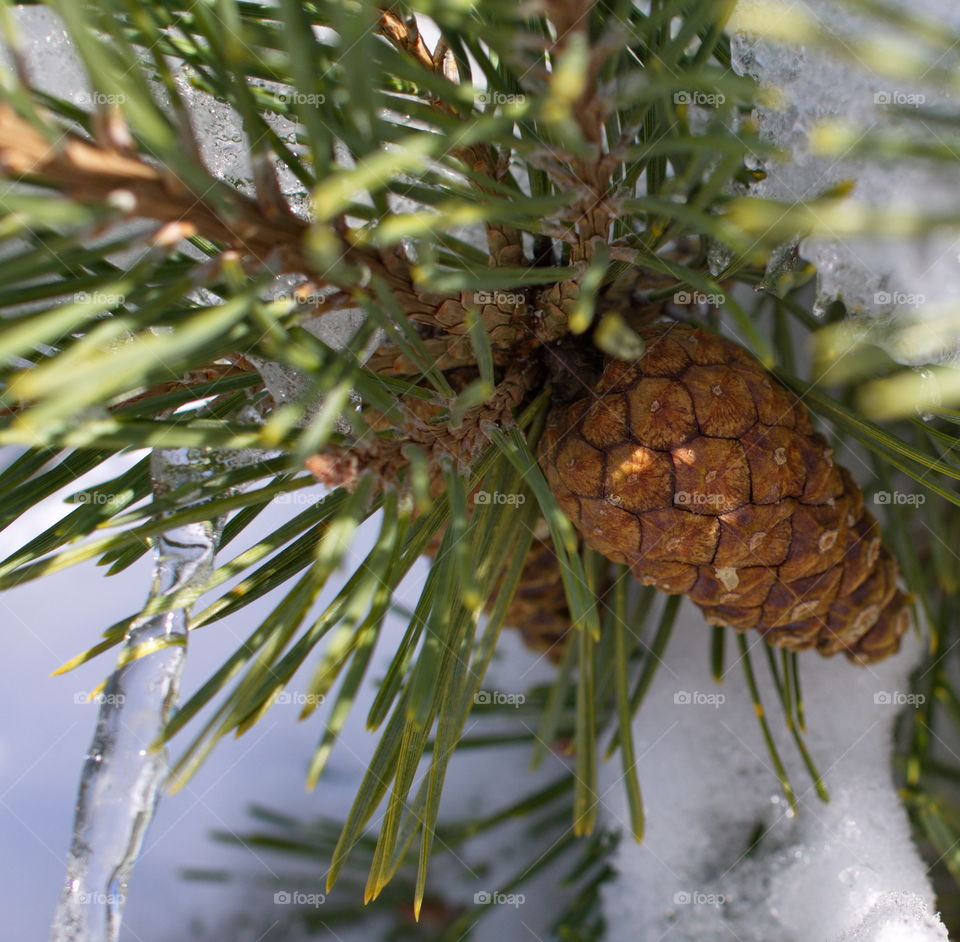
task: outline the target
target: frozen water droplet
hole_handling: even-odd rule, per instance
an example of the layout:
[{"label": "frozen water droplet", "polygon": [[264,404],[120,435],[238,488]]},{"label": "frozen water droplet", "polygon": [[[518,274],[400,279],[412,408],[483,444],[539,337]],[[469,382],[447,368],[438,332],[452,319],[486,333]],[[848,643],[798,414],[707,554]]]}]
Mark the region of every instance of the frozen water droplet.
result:
[{"label": "frozen water droplet", "polygon": [[862,834],[861,830],[856,821],[850,818],[844,820],[842,827],[842,836],[848,840],[856,840],[860,838]]},{"label": "frozen water droplet", "polygon": [[719,242],[711,241],[708,250],[708,267],[712,276],[716,277],[722,273],[728,266],[733,257],[733,251],[725,245]]},{"label": "frozen water droplet", "polygon": [[801,265],[797,250],[798,240],[793,239],[775,248],[769,257],[766,265],[764,277],[758,286],[758,290],[764,289],[776,292],[782,277],[789,272],[796,271]]},{"label": "frozen water droplet", "polygon": [[859,869],[853,866],[843,869],[838,875],[840,882],[847,887],[853,887],[859,879],[860,873]]},{"label": "frozen water droplet", "polygon": [[937,416],[930,410],[930,406],[937,407],[942,406],[942,394],[938,380],[932,371],[924,367],[916,367],[913,371],[920,380],[919,401],[915,404],[914,409],[922,421],[930,422]]}]

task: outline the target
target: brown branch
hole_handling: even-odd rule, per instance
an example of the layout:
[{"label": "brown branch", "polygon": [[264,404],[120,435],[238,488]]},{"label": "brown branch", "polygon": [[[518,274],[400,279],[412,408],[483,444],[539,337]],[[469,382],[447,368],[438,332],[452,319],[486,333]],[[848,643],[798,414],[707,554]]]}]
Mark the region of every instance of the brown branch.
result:
[{"label": "brown branch", "polygon": [[390,39],[396,46],[409,54],[426,68],[432,71],[437,69],[437,63],[427,47],[419,31],[415,29],[415,19],[409,23],[395,13],[389,10],[381,10],[378,26],[382,34]]},{"label": "brown branch", "polygon": [[[317,311],[343,306],[344,299],[354,296],[356,285],[339,283],[325,272],[317,272],[303,244],[311,228],[281,201],[272,200],[269,213],[261,203],[212,178],[205,193],[193,192],[169,170],[149,162],[129,148],[121,149],[108,143],[95,143],[76,134],[51,127],[57,138],[49,137],[7,105],[0,105],[0,172],[19,181],[48,183],[80,203],[97,206],[116,205],[127,217],[155,220],[161,224],[154,241],[170,244],[197,233],[238,253],[244,263],[273,268],[276,274],[300,273],[308,276],[311,292],[316,295],[329,287],[338,288],[340,292],[316,303]],[[397,250],[374,251],[354,244],[346,227],[334,228],[345,261],[368,270],[384,282],[406,314],[428,319],[448,297],[428,296],[415,285],[409,263]]]},{"label": "brown branch", "polygon": [[[282,204],[272,206],[268,214],[259,202],[212,178],[206,193],[195,193],[167,169],[148,162],[139,155],[92,142],[75,133],[58,131],[59,137],[52,141],[8,106],[0,104],[0,173],[22,181],[48,183],[82,204],[118,206],[127,217],[155,220],[162,224],[161,238],[197,233],[240,254],[245,262],[273,268],[278,273],[299,273],[316,276],[311,282],[316,290],[329,285],[351,292],[354,285],[341,285],[322,272],[316,272],[303,244],[311,226]],[[367,268],[385,282],[402,306],[413,312],[430,309],[419,300],[408,263],[398,257],[387,260],[371,250],[353,245],[348,234],[339,233],[344,261]],[[212,194],[225,204],[225,209],[218,208]]]},{"label": "brown branch", "polygon": [[[412,17],[407,21],[388,10],[382,10],[379,25],[381,33],[425,68],[443,75],[453,82],[460,82],[454,58],[441,38],[432,54],[428,49]],[[521,233],[515,228],[503,223],[486,223],[486,230],[490,264],[494,266],[521,267],[528,264],[524,254]],[[504,179],[508,171],[508,161],[494,158],[493,149],[487,143],[480,143],[455,150],[450,153],[476,173],[484,175],[495,181]],[[423,96],[433,107],[453,117],[462,117],[455,108],[432,95]],[[471,178],[470,183],[477,191],[486,195],[499,196],[500,192]]]},{"label": "brown branch", "polygon": [[240,355],[234,355],[224,359],[229,362],[217,362],[201,368],[189,371],[182,379],[161,382],[110,407],[111,412],[122,409],[138,402],[171,392],[182,390],[219,380],[241,375],[249,375],[257,372],[253,364]]},{"label": "brown branch", "polygon": [[[226,219],[203,198],[207,195],[193,193],[171,173],[148,163],[140,157],[92,143],[69,131],[53,142],[8,106],[0,105],[0,170],[8,176],[49,183],[79,202],[96,205],[115,204],[131,217],[186,224],[205,237],[224,244],[261,263],[271,256],[278,257],[285,271],[309,271],[301,245],[309,226],[290,212],[279,218],[266,219],[255,201],[233,190],[229,191],[230,220]],[[211,191],[220,184],[211,179]]]}]

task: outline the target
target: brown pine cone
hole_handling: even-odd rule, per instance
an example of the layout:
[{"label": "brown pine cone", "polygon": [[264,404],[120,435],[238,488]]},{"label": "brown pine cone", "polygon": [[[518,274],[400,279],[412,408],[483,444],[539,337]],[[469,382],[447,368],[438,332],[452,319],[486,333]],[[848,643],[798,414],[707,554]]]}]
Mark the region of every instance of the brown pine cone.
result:
[{"label": "brown pine cone", "polygon": [[896,587],[898,565],[881,542],[876,521],[864,508],[860,489],[846,470],[834,464],[827,442],[814,431],[806,408],[747,351],[727,339],[685,324],[660,322],[640,330],[648,349],[637,362],[608,360],[593,395],[552,409],[540,446],[540,460],[556,499],[590,546],[615,561],[628,564],[639,580],[669,593],[689,595],[711,623],[758,630],[769,643],[797,650],[813,647],[827,656],[841,651],[862,664],[894,654],[909,623],[906,595]]}]

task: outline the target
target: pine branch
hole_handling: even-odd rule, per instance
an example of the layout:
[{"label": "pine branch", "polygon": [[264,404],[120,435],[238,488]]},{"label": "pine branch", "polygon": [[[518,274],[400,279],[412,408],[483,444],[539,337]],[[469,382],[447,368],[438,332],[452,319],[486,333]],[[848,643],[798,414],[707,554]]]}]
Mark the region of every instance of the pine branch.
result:
[{"label": "pine branch", "polygon": [[[659,316],[708,324],[745,342],[832,426],[875,452],[883,486],[911,478],[931,502],[911,520],[897,519],[907,581],[940,626],[934,637],[946,649],[956,620],[957,561],[944,549],[958,532],[955,413],[938,408],[936,424],[868,422],[845,384],[890,369],[841,328],[821,334],[822,350],[840,349],[851,370],[833,395],[797,379],[790,331],[820,328],[802,286],[810,271],[786,271],[781,243],[801,232],[856,232],[865,217],[887,233],[917,232],[931,221],[885,213],[852,219],[834,192],[793,207],[744,195],[758,159],[775,153],[745,117],[758,101],[756,83],[732,74],[725,26],[732,4],[668,0],[650,5],[549,0],[536,9],[507,0],[430,7],[439,39],[431,50],[406,6],[368,2],[156,2],[133,9],[125,0],[50,1],[63,15],[96,88],[121,103],[88,111],[30,88],[24,69],[0,115],[0,169],[16,187],[0,201],[0,234],[11,243],[4,264],[0,441],[30,448],[0,474],[4,525],[124,448],[181,445],[269,451],[261,465],[213,474],[203,494],[209,514],[227,514],[226,546],[272,501],[306,497],[318,480],[335,489],[217,567],[202,588],[216,594],[190,627],[212,626],[277,588],[283,597],[168,725],[164,741],[193,730],[176,769],[179,782],[193,773],[222,736],[251,729],[303,665],[315,658],[310,694],[335,698],[310,764],[311,785],[323,773],[377,644],[397,586],[423,552],[433,551],[431,570],[367,718],[383,735],[345,827],[324,844],[338,870],[374,896],[397,874],[418,903],[429,899],[425,887],[447,761],[460,744],[503,623],[516,616],[532,548],[549,554],[552,612],[563,612],[569,628],[548,645],[561,662],[557,681],[534,697],[543,748],[576,752],[569,811],[585,833],[596,818],[596,748],[621,749],[634,833],[642,833],[643,812],[630,732],[674,623],[676,597],[651,622],[652,592],[629,604],[625,566],[611,568],[584,546],[537,465],[537,442],[548,406],[593,392],[597,363],[642,355],[638,329]],[[123,572],[170,523],[200,519],[175,494],[150,500],[142,466],[74,496],[81,506],[0,563],[2,588],[90,559]],[[182,77],[237,116],[252,170],[251,180],[229,185],[202,165]],[[918,819],[937,846],[947,846],[956,822],[918,793],[925,776],[951,773],[931,757],[930,737],[914,731],[908,773]],[[311,612],[359,526],[377,515],[375,545],[318,613]],[[771,662],[785,716],[807,768],[797,664]],[[360,308],[365,325],[340,348],[315,337],[309,317]],[[950,146],[868,138],[856,152],[955,160]],[[304,392],[290,401],[273,400],[253,366],[266,363],[298,371]],[[132,613],[64,667],[70,669],[115,646],[137,616]],[[298,215],[278,183],[278,166],[296,180],[310,215]],[[717,94],[724,104],[695,112],[677,96],[694,89]],[[508,511],[470,499],[485,490],[525,499]],[[900,16],[896,23],[945,54],[950,45]],[[720,275],[710,274],[706,256],[718,246],[733,253]],[[362,833],[383,801],[388,817],[376,840]],[[949,680],[937,673],[930,693],[952,704]],[[872,387],[880,404],[906,400],[889,387]],[[354,880],[353,851],[362,850],[370,873]],[[719,304],[677,300],[698,293],[723,297]],[[420,859],[411,873],[404,860],[415,845]],[[588,911],[589,887],[572,909]],[[115,224],[148,223],[129,235]],[[178,600],[151,602],[155,615]],[[723,668],[719,634],[713,667]]]}]

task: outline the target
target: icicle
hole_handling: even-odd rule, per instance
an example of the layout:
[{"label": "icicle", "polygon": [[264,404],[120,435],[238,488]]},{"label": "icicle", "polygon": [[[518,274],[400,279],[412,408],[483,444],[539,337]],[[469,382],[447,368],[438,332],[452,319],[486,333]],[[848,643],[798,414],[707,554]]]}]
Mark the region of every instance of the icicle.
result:
[{"label": "icicle", "polygon": [[[188,605],[135,621],[128,631],[117,668],[105,686],[93,740],[83,766],[66,878],[52,930],[52,942],[114,942],[118,935],[128,882],[153,813],[167,769],[166,752],[149,750],[173,712],[186,653]],[[209,571],[218,546],[223,520],[188,524],[167,531],[157,539],[151,601],[172,593],[200,587]],[[183,448],[153,452],[152,463],[154,490],[159,495],[204,479],[221,466],[209,452]]]}]

